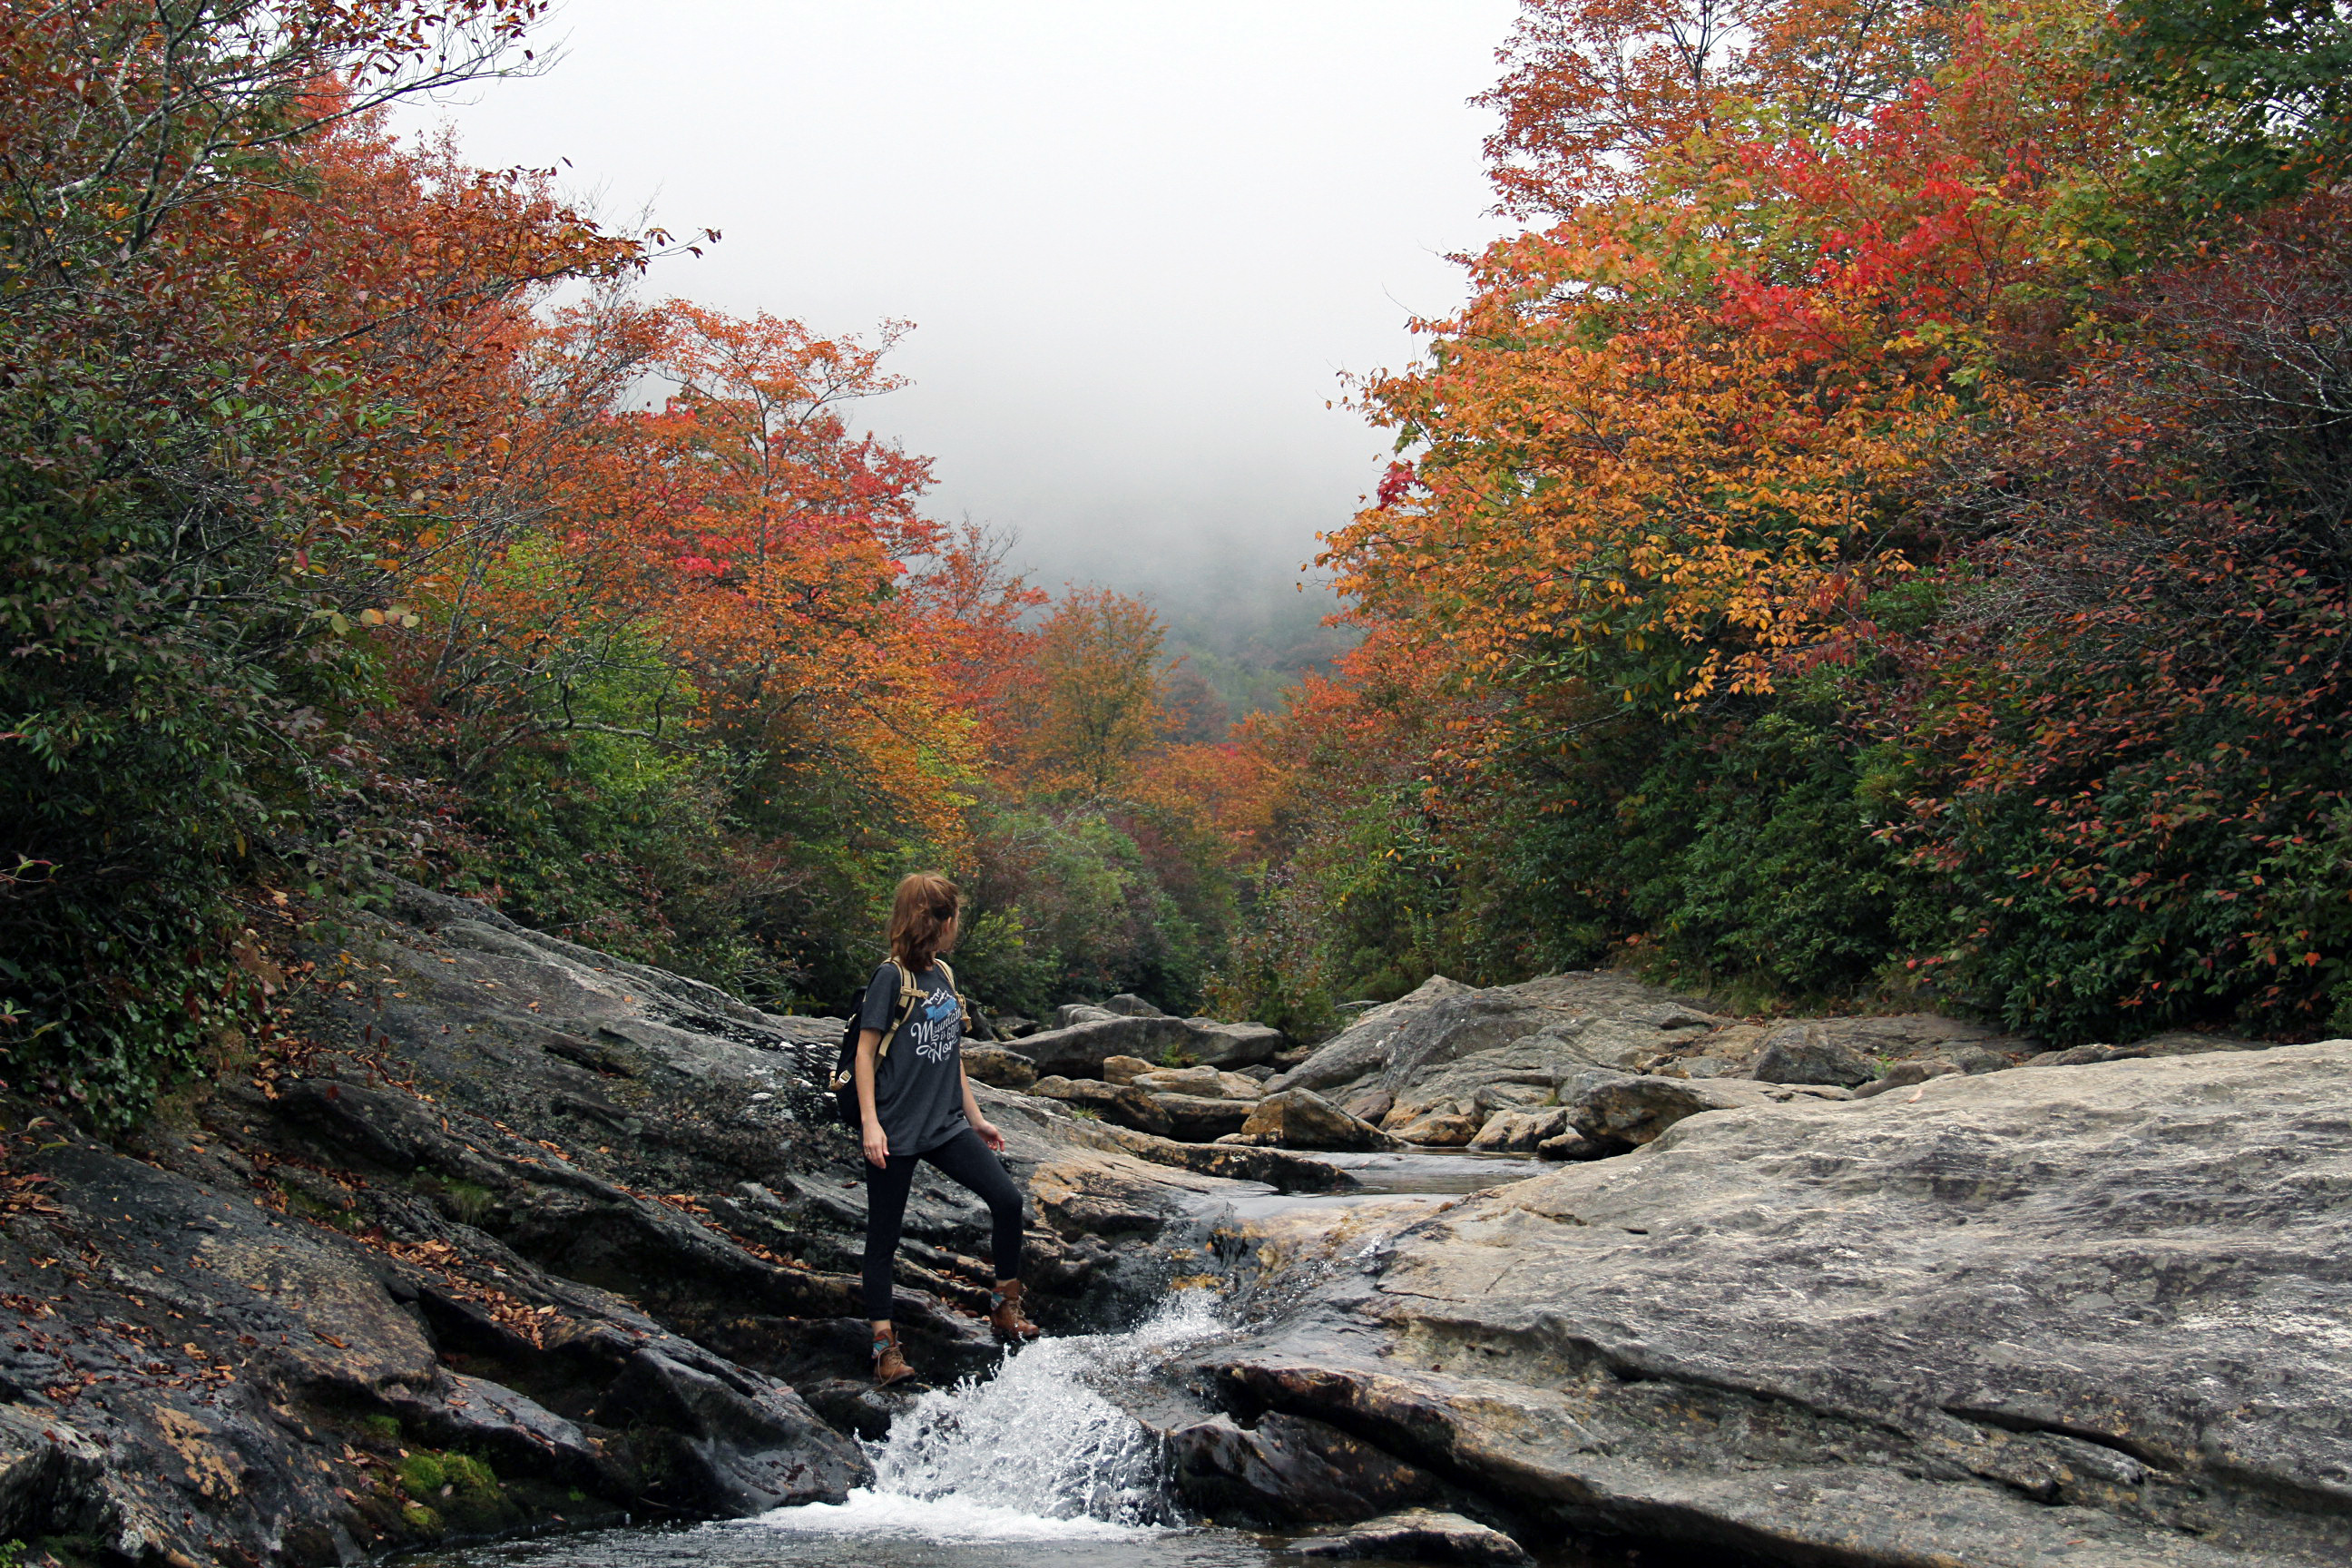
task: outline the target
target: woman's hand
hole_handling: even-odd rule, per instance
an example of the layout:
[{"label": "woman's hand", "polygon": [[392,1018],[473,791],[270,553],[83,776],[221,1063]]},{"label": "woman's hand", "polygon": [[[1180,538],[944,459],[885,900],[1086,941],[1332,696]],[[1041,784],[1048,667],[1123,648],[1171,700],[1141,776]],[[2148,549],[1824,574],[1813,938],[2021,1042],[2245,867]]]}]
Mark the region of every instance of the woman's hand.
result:
[{"label": "woman's hand", "polygon": [[986,1147],[992,1151],[1002,1153],[1005,1146],[1004,1137],[996,1127],[983,1118],[974,1118],[971,1121],[973,1130]]},{"label": "woman's hand", "polygon": [[889,1152],[888,1141],[886,1132],[877,1121],[868,1119],[864,1124],[861,1142],[865,1157],[868,1163],[878,1168],[887,1168]]}]

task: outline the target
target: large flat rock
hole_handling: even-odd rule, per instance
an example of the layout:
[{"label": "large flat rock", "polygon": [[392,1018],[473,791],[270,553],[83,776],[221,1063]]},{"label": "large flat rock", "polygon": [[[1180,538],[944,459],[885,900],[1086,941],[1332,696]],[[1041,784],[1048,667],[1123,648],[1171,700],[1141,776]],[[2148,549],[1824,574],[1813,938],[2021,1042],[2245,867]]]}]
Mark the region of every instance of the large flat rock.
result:
[{"label": "large flat rock", "polygon": [[1269,1411],[1324,1422],[1482,1496],[1535,1548],[1570,1530],[1609,1529],[1733,1548],[1793,1563],[2211,1568],[2346,1563],[2352,1548],[2352,1040],[2274,1049],[1937,1079],[1901,1092],[1845,1103],[1808,1100],[1696,1114],[1636,1152],[1488,1192],[1418,1218],[1355,1213],[1318,1248],[1294,1220],[1269,1252],[1297,1303],[1202,1366],[1244,1424]]}]

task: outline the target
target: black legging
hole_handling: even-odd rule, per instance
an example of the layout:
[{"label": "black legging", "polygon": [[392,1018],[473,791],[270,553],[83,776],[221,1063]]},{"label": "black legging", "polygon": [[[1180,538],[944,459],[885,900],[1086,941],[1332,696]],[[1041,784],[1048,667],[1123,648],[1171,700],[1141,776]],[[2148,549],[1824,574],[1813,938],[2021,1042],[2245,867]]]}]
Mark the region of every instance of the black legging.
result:
[{"label": "black legging", "polygon": [[891,1320],[892,1261],[900,1237],[903,1216],[918,1163],[927,1161],[951,1180],[974,1193],[987,1204],[992,1218],[992,1247],[996,1280],[1011,1280],[1019,1278],[1023,1235],[1022,1198],[1000,1161],[968,1126],[945,1143],[919,1154],[890,1154],[885,1169],[864,1160],[868,1207],[863,1268],[863,1288],[869,1321]]}]

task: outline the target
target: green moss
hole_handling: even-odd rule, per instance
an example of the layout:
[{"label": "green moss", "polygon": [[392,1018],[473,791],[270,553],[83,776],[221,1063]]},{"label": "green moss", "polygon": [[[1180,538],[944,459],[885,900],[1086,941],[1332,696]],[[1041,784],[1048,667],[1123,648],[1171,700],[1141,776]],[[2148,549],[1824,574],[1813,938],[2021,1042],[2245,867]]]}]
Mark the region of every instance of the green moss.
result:
[{"label": "green moss", "polygon": [[[389,1415],[378,1414],[363,1417],[360,1423],[361,1430],[371,1439],[384,1442],[396,1442],[402,1433],[398,1419]],[[5,1564],[0,1564],[0,1568],[5,1568]]]},{"label": "green moss", "polygon": [[450,1181],[444,1186],[444,1196],[456,1217],[467,1224],[476,1223],[491,1206],[493,1195],[489,1190],[478,1184],[462,1181]]},{"label": "green moss", "polygon": [[432,1508],[417,1503],[409,1503],[402,1511],[403,1521],[409,1529],[421,1534],[436,1534],[441,1531],[442,1522],[439,1514]]},{"label": "green moss", "polygon": [[412,1498],[420,1500],[438,1495],[443,1487],[449,1484],[449,1477],[440,1456],[428,1452],[418,1451],[411,1454],[401,1461],[397,1473],[402,1489]]},{"label": "green moss", "polygon": [[449,1453],[442,1456],[442,1466],[449,1483],[457,1488],[460,1494],[472,1498],[484,1498],[497,1496],[500,1490],[499,1482],[488,1464],[480,1458],[460,1453]]}]

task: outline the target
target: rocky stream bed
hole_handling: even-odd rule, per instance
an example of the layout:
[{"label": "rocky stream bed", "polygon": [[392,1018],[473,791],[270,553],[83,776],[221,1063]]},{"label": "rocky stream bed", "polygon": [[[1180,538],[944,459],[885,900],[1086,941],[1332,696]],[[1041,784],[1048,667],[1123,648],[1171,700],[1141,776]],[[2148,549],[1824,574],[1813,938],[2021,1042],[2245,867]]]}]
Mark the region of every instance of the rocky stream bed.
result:
[{"label": "rocky stream bed", "polygon": [[1260,1026],[1167,1018],[1125,997],[971,1053],[1028,1194],[1034,1310],[1054,1337],[1007,1360],[983,1333],[985,1210],[926,1173],[910,1209],[896,1315],[929,1391],[871,1392],[854,1280],[863,1215],[854,1146],[814,1094],[840,1026],[767,1015],[709,987],[523,930],[479,905],[413,889],[341,942],[257,961],[300,1005],[307,1048],[221,1077],[118,1148],[16,1103],[0,1132],[0,1538],[55,1563],[323,1564],[415,1549],[581,1568],[656,1562],[1220,1568],[1320,1559],[2213,1568],[2352,1560],[2352,1041],[2274,1047],[2194,1034],[2059,1053],[1932,1015],[1755,1023],[1607,973],[1479,991],[1438,979],[1308,1050]]}]

